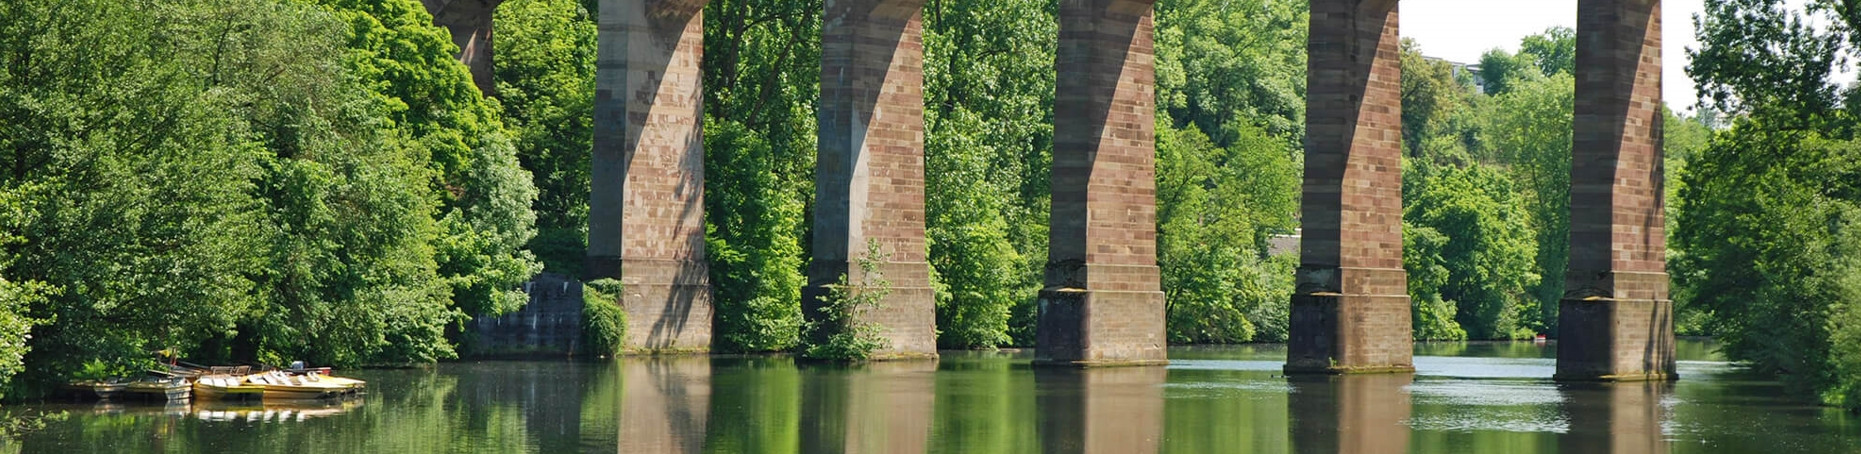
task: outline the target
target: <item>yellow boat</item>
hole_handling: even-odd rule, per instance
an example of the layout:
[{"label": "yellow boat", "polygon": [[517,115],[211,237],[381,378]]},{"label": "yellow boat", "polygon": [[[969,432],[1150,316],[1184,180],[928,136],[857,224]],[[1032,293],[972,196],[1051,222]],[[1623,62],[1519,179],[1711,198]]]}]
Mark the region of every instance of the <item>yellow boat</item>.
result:
[{"label": "yellow boat", "polygon": [[312,381],[342,386],[352,391],[360,391],[366,387],[366,381],[351,378],[331,376],[320,372],[311,372],[300,376]]},{"label": "yellow boat", "polygon": [[193,388],[194,394],[202,399],[227,400],[250,399],[260,398],[265,393],[265,386],[249,383],[244,378],[226,375],[207,375],[194,380]]},{"label": "yellow boat", "polygon": [[302,377],[288,375],[278,372],[271,372],[247,377],[247,383],[264,386],[263,397],[268,400],[275,399],[317,399],[338,397],[352,390],[348,386],[306,379]]}]

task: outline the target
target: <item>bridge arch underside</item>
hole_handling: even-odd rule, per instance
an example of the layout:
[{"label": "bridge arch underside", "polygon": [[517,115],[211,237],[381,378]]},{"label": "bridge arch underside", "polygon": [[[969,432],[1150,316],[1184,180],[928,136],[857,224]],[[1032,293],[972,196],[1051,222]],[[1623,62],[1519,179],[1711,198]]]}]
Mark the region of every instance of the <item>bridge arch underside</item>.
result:
[{"label": "bridge arch underside", "polygon": [[[1064,0],[1060,3],[1050,256],[1039,304],[1037,362],[1070,365],[1141,365],[1165,362],[1164,300],[1156,264],[1152,0]],[[1399,26],[1397,0],[1312,0],[1302,251],[1293,306],[1288,373],[1396,372],[1412,370],[1410,312],[1402,260]],[[622,301],[630,315],[629,345],[637,350],[704,350],[710,343],[710,303],[703,248],[701,68],[703,0],[602,0],[600,24],[588,277],[620,277],[628,286]],[[1558,378],[1573,380],[1654,379],[1673,377],[1671,303],[1667,300],[1661,201],[1659,0],[1580,0],[1569,292],[1562,303]],[[922,0],[828,0],[824,8],[818,175],[812,259],[804,306],[811,315],[826,287],[859,270],[869,244],[880,249],[878,268],[896,288],[869,317],[891,342],[881,356],[934,357],[934,312],[924,243]]]}]

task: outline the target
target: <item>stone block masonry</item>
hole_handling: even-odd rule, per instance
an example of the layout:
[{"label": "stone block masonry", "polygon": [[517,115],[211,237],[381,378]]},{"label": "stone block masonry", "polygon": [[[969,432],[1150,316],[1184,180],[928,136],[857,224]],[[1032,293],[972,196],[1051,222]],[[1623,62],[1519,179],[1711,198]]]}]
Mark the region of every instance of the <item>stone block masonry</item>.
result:
[{"label": "stone block masonry", "polygon": [[1402,260],[1402,236],[1399,17],[1397,0],[1312,0],[1310,19],[1306,159],[1303,189],[1301,263],[1290,315],[1288,373],[1412,372],[1411,312]]},{"label": "stone block masonry", "polygon": [[626,286],[621,301],[629,316],[627,349],[637,352],[692,352],[709,350],[712,312],[704,245],[701,79],[703,0],[602,0],[600,7],[590,200],[587,278],[619,278]]},{"label": "stone block masonry", "polygon": [[522,286],[529,300],[520,310],[497,317],[487,317],[477,313],[467,326],[466,341],[462,343],[461,355],[468,357],[486,358],[558,359],[574,355],[581,345],[582,337],[583,290],[581,282],[562,275],[542,273]]},{"label": "stone block masonry", "polygon": [[1059,34],[1052,183],[1050,250],[1038,319],[1036,363],[1087,366],[1165,364],[1165,305],[1156,261],[1155,194],[1153,0],[1061,0],[1059,7]]},{"label": "stone block masonry", "polygon": [[1665,270],[1664,189],[1661,98],[1662,45],[1660,0],[1581,0],[1578,12],[1569,256],[1564,299],[1560,302],[1557,380],[1658,380],[1675,378],[1673,319]]},{"label": "stone block masonry", "polygon": [[[805,315],[818,320],[828,286],[838,284],[843,276],[854,285],[865,281],[858,262],[869,258],[880,262],[878,272],[890,285],[890,294],[862,318],[878,326],[888,345],[873,355],[877,358],[936,357],[935,303],[930,281],[925,230],[923,55],[921,33],[922,0],[827,0],[822,35],[822,68],[812,257],[803,302]],[[869,241],[878,245],[880,257],[867,257]]]}]

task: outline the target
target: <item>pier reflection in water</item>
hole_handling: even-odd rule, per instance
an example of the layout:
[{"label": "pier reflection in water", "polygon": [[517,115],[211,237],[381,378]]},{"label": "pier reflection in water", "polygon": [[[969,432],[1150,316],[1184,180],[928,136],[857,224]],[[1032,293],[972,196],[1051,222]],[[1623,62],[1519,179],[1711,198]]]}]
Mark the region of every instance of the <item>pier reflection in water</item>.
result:
[{"label": "pier reflection in water", "polygon": [[1619,454],[1665,452],[1671,451],[1661,426],[1665,418],[1664,397],[1671,391],[1671,384],[1666,382],[1643,382],[1639,383],[1613,383],[1573,384],[1560,386],[1565,410],[1569,420],[1569,430],[1559,437],[1559,452],[1563,454]]},{"label": "pier reflection in water", "polygon": [[1051,453],[1136,453],[1157,452],[1161,444],[1165,405],[1163,395],[1167,370],[1156,367],[1141,368],[1037,369],[1035,373],[1040,391],[1038,401],[1039,427],[1044,451]]},{"label": "pier reflection in water", "polygon": [[1295,451],[1301,453],[1325,453],[1358,454],[1393,452],[1409,445],[1410,429],[1406,425],[1411,413],[1411,405],[1406,387],[1414,380],[1411,374],[1381,374],[1376,375],[1324,376],[1296,376],[1286,378],[1291,384],[1288,412]]},{"label": "pier reflection in water", "polygon": [[1785,399],[1786,391],[1707,354],[1702,343],[1681,344],[1680,382],[1570,385],[1552,383],[1554,349],[1527,344],[1434,344],[1417,346],[1417,374],[1286,378],[1279,373],[1284,350],[1273,346],[1175,348],[1169,368],[1049,369],[1031,367],[1025,354],[949,352],[941,360],[844,366],[803,363],[784,357],[693,357],[629,358],[611,362],[483,362],[444,364],[430,369],[358,371],[357,376],[371,383],[369,394],[348,407],[293,409],[193,402],[185,406],[61,404],[10,406],[0,412],[40,423],[0,438],[0,452],[233,452],[302,453],[353,452],[436,453],[480,452],[699,453],[1199,453],[1203,452],[1322,453],[1442,452],[1569,453],[1856,452],[1861,446],[1861,422],[1841,411]]}]

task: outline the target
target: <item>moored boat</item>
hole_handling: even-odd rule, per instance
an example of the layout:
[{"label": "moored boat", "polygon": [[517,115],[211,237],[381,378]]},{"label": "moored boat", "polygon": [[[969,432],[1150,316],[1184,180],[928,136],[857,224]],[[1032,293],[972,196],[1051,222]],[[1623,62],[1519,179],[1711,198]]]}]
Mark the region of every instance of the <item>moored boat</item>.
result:
[{"label": "moored boat", "polygon": [[118,396],[125,390],[125,383],[113,380],[85,380],[69,383],[64,388],[66,393],[74,397],[82,399],[97,399],[108,400]]},{"label": "moored boat", "polygon": [[327,372],[317,372],[315,373],[307,373],[302,376],[308,379],[314,381],[341,386],[346,388],[352,392],[358,392],[366,388],[366,382],[362,380],[344,377],[339,377],[328,375]]},{"label": "moored boat", "polygon": [[188,400],[191,396],[191,384],[187,379],[178,377],[168,378],[155,378],[151,377],[131,382],[124,386],[123,392],[128,396],[142,399],[175,401],[180,400]]},{"label": "moored boat", "polygon": [[243,377],[236,377],[228,375],[207,375],[194,380],[193,389],[195,395],[204,399],[225,400],[256,399],[262,397],[265,391],[265,386],[247,382]]},{"label": "moored boat", "polygon": [[301,377],[275,372],[248,376],[246,382],[264,386],[263,397],[268,400],[277,399],[321,399],[338,397],[353,390],[344,385],[311,380]]}]

